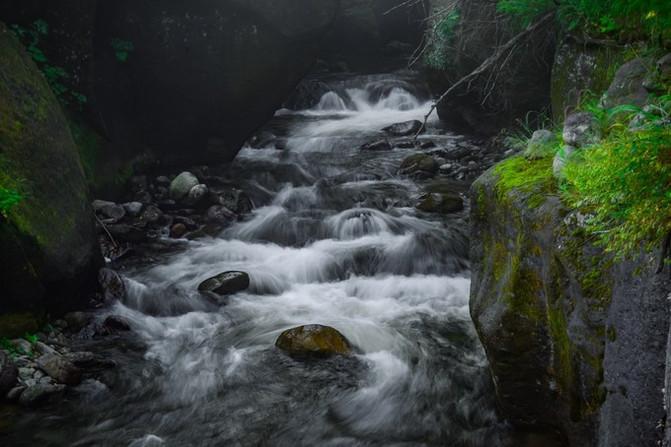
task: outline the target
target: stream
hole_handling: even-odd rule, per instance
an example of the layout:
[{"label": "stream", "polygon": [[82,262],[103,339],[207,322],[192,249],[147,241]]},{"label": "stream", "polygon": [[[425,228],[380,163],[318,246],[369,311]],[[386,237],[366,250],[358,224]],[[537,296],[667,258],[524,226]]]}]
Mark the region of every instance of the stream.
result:
[{"label": "stream", "polygon": [[[429,181],[398,176],[399,165],[406,156],[425,149],[397,147],[393,138],[391,151],[362,151],[359,146],[384,136],[380,129],[395,123],[424,118],[430,107],[430,99],[406,79],[387,75],[339,79],[314,108],[298,111],[280,110],[265,128],[277,138],[254,148],[245,146],[226,174],[247,192],[257,208],[218,236],[181,242],[171,251],[157,255],[154,263],[129,265],[124,272],[129,297],[105,312],[123,316],[131,323],[132,332],[116,340],[81,340],[83,349],[107,353],[118,365],[98,380],[88,379],[56,407],[39,409],[21,418],[9,445],[138,446],[503,446],[506,428],[496,417],[486,358],[468,314],[469,280],[467,210],[451,215],[422,213],[413,206]],[[334,326],[356,347],[355,355],[309,360],[295,360],[273,346],[282,330],[305,324]],[[225,306],[214,306],[199,295],[197,285],[206,278],[228,270],[245,271],[252,277],[250,289],[229,297]],[[440,128],[434,115],[420,141],[430,140],[443,148],[464,140]],[[463,193],[469,185],[450,180],[446,185]]]}]

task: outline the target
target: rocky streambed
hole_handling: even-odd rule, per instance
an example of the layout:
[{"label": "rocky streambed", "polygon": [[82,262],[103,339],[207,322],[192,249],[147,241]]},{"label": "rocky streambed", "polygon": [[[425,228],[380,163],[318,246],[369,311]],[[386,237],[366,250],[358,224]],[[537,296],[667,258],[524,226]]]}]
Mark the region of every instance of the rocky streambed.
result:
[{"label": "rocky streambed", "polygon": [[[151,173],[133,178],[127,201],[118,203],[101,200],[93,202],[101,244],[109,265],[99,275],[104,292],[91,302],[91,311],[67,315],[31,340],[14,340],[9,358],[19,368],[4,408],[6,440],[10,445],[214,445],[504,445],[509,433],[496,416],[485,356],[469,317],[468,205],[464,195],[473,179],[505,155],[482,142],[446,132],[433,117],[418,135],[430,103],[406,74],[342,79],[321,93],[301,110],[282,109],[247,145],[232,164]],[[40,399],[27,399],[41,390]]]}]

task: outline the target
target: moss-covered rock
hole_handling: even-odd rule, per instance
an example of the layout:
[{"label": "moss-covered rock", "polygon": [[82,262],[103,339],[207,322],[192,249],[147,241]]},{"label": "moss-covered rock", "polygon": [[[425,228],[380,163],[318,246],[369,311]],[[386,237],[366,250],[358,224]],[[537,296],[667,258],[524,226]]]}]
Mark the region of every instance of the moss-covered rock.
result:
[{"label": "moss-covered rock", "polygon": [[581,44],[569,38],[558,47],[552,71],[551,91],[553,116],[556,122],[562,122],[567,115],[575,110],[581,100],[590,95],[599,95],[608,89],[620,65],[627,60],[635,57],[635,53],[629,51],[624,47],[604,46],[592,44]]},{"label": "moss-covered rock", "polygon": [[[649,445],[654,436],[654,421],[663,416],[663,408],[648,405],[663,382],[663,372],[653,361],[646,364],[638,360],[640,355],[658,351],[662,359],[669,314],[663,299],[671,289],[650,287],[653,276],[648,259],[617,262],[592,244],[593,239],[582,227],[585,217],[576,210],[567,209],[560,199],[552,168],[552,157],[532,161],[519,156],[508,159],[491,169],[474,183],[471,193],[471,257],[473,272],[470,304],[472,317],[487,354],[503,416],[515,425],[555,433],[568,445],[597,445],[601,436],[621,440],[610,445]],[[622,391],[620,384],[626,382],[638,392]],[[645,294],[645,307],[636,303]],[[618,426],[618,435],[606,433]],[[658,340],[659,345],[650,346],[650,339]],[[621,338],[622,331],[629,334],[627,341]],[[637,266],[641,276],[632,275]]]},{"label": "moss-covered rock", "polygon": [[279,336],[276,342],[277,347],[291,355],[296,356],[315,356],[319,357],[328,356],[336,354],[345,355],[351,353],[352,347],[349,341],[338,331],[332,327],[320,325],[306,325],[286,330]]},{"label": "moss-covered rock", "polygon": [[[0,314],[30,315],[39,319],[46,311],[64,309],[72,305],[95,283],[95,272],[100,259],[89,202],[87,188],[76,148],[61,108],[42,75],[10,31],[0,23],[0,186],[18,192],[21,197],[19,202],[0,216],[0,254],[3,268],[0,274],[0,282],[3,288],[0,300]],[[12,323],[10,332],[16,331],[19,325]],[[27,318],[31,325],[34,318]]]}]

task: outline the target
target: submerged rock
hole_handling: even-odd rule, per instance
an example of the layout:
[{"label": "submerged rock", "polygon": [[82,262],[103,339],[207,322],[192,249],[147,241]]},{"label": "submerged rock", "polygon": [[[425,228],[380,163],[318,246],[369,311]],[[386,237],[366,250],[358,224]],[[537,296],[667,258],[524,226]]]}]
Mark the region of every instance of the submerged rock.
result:
[{"label": "submerged rock", "polygon": [[197,177],[191,173],[185,171],[180,174],[172,180],[169,190],[170,192],[170,197],[175,200],[180,200],[184,199],[188,196],[190,191],[196,186],[200,184]]},{"label": "submerged rock", "polygon": [[415,135],[421,130],[423,129],[423,123],[418,120],[414,120],[410,121],[404,122],[394,124],[383,129],[382,130],[390,135],[399,137]]},{"label": "submerged rock", "polygon": [[352,346],[345,336],[332,327],[314,324],[296,327],[285,331],[278,337],[275,344],[278,348],[286,352],[291,355],[302,356],[327,356],[336,354],[345,355],[352,353]]},{"label": "submerged rock", "polygon": [[364,151],[388,151],[392,149],[392,147],[388,140],[384,139],[367,143],[362,145],[360,149]]},{"label": "submerged rock", "polygon": [[416,206],[418,210],[426,212],[435,213],[449,214],[461,211],[464,209],[463,199],[459,196],[455,194],[428,193],[420,197],[419,202]]},{"label": "submerged rock", "polygon": [[250,279],[248,274],[244,272],[234,271],[228,271],[217,275],[204,281],[199,285],[198,290],[201,292],[211,292],[220,295],[227,295],[237,293],[246,290],[250,284]]},{"label": "submerged rock", "polygon": [[50,399],[62,396],[66,388],[65,385],[37,384],[24,389],[19,398],[19,404],[26,406],[34,406],[44,402]]}]

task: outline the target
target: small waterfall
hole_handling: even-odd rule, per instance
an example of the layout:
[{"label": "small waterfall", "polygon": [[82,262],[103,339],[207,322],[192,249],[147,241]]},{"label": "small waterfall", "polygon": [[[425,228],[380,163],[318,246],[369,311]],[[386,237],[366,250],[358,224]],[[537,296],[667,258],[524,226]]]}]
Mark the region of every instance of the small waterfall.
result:
[{"label": "small waterfall", "polygon": [[347,107],[346,103],[336,92],[331,91],[324,94],[321,98],[319,102],[313,109],[320,112],[337,112],[346,111]]}]

